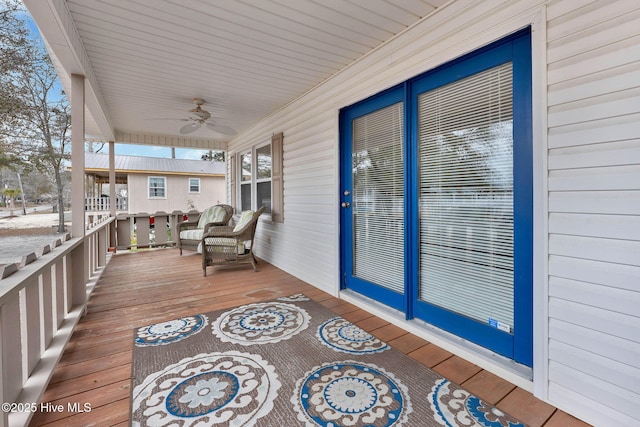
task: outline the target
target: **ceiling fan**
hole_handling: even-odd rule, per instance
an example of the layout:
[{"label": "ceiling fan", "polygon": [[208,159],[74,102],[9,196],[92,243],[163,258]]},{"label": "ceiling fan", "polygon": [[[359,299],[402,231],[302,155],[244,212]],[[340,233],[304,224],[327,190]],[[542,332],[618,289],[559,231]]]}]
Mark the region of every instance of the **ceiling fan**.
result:
[{"label": "ceiling fan", "polygon": [[236,135],[236,131],[232,128],[228,126],[218,125],[211,121],[211,114],[200,107],[206,102],[200,98],[194,98],[193,101],[197,106],[189,111],[188,119],[180,119],[184,121],[189,121],[191,122],[183,126],[179,130],[180,134],[189,134],[200,128],[203,124],[210,130],[226,135]]}]

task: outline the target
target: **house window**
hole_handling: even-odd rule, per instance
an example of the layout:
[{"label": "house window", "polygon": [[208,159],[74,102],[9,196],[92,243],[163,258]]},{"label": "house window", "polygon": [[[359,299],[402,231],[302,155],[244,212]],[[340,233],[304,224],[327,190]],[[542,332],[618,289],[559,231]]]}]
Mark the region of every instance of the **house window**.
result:
[{"label": "house window", "polygon": [[266,214],[272,213],[272,183],[273,169],[272,144],[268,143],[261,145],[256,145],[248,152],[244,153],[239,156],[240,162],[239,173],[240,191],[240,210],[257,210],[264,205]]},{"label": "house window", "polygon": [[239,179],[240,183],[240,208],[242,211],[252,209],[252,199],[251,195],[252,185],[252,152],[241,154],[240,159],[240,166],[239,171],[240,175]]},{"label": "house window", "polygon": [[268,144],[256,149],[256,189],[257,207],[265,206],[265,213],[271,213],[271,186],[272,168],[271,145]]},{"label": "house window", "polygon": [[150,199],[157,198],[166,198],[166,177],[148,177],[148,187],[149,191],[148,194]]},{"label": "house window", "polygon": [[271,221],[280,223],[284,222],[283,172],[283,132],[272,135],[270,142],[258,144],[247,151],[236,156],[231,156],[232,168],[231,186],[232,190],[232,203],[237,203],[238,210],[257,210],[264,205],[266,213],[271,215]]},{"label": "house window", "polygon": [[200,178],[189,178],[189,193],[200,193]]}]

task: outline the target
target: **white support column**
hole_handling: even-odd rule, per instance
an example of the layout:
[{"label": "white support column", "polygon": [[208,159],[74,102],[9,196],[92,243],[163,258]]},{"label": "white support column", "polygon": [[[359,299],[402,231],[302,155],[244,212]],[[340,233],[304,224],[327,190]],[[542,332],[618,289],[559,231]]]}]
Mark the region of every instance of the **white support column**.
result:
[{"label": "white support column", "polygon": [[[118,214],[116,212],[117,206],[116,185],[115,162],[115,141],[109,141],[109,166],[110,210],[110,217],[114,217]],[[109,227],[109,247],[113,247],[115,250],[116,244],[116,231],[115,227],[116,223],[114,220]]]},{"label": "white support column", "polygon": [[[85,189],[84,185],[85,169],[84,155],[85,132],[84,114],[85,106],[85,79],[83,75],[71,74],[71,105],[72,143],[71,158],[72,166],[71,189],[72,225],[72,237],[82,239],[85,235]],[[70,259],[72,267],[71,272],[71,302],[73,306],[84,306],[86,299],[86,286],[89,276],[88,253],[85,252],[88,246],[84,243],[71,253]]]},{"label": "white support column", "polygon": [[110,195],[110,216],[115,218],[116,214],[116,186],[115,163],[115,141],[109,141],[109,181]]},{"label": "white support column", "polygon": [[85,203],[84,184],[85,170],[84,154],[85,132],[84,114],[85,106],[85,99],[84,76],[73,74],[71,77],[72,84],[71,103],[72,147],[71,153],[72,171],[71,193],[72,219],[72,237],[81,237],[85,235],[85,213],[84,209]]}]

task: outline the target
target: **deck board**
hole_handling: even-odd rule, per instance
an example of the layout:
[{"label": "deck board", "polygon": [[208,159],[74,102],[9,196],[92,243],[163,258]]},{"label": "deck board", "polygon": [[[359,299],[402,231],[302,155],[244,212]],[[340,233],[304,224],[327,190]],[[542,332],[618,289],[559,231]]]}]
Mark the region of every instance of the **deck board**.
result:
[{"label": "deck board", "polygon": [[124,426],[129,424],[131,373],[134,328],[179,317],[223,309],[298,293],[303,293],[387,342],[395,348],[427,366],[460,382],[510,414],[523,420],[533,421],[533,425],[558,425],[586,427],[584,423],[538,400],[525,391],[430,343],[380,319],[354,305],[338,299],[294,277],[263,261],[259,262],[259,272],[255,273],[249,268],[209,268],[207,277],[203,277],[200,257],[188,252],[180,257],[176,248],[115,255],[103,273],[87,306],[87,314],[81,319],[41,401],[65,405],[90,403],[92,412],[75,414],[67,412],[40,412],[35,415],[30,426]]}]

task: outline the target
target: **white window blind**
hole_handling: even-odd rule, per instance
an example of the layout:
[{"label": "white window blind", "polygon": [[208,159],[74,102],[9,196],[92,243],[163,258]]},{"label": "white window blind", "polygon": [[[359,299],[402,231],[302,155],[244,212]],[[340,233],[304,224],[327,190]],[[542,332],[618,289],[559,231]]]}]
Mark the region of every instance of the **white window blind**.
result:
[{"label": "white window blind", "polygon": [[252,168],[252,157],[251,153],[245,153],[240,155],[240,208],[242,211],[251,209],[251,202],[252,194],[251,196]]},{"label": "white window blind", "polygon": [[257,204],[256,208],[265,207],[265,213],[271,213],[272,201],[271,185],[272,171],[271,143],[256,149],[256,158],[257,162],[256,173],[256,186]]},{"label": "white window blind", "polygon": [[353,176],[352,213],[353,235],[353,275],[400,293],[404,293],[404,224],[403,131],[404,123],[402,102],[392,105],[353,120],[353,139],[352,156]]},{"label": "white window blind", "polygon": [[422,94],[418,101],[420,172],[420,299],[479,321],[513,332],[513,177],[512,86],[512,63],[502,65]]}]

